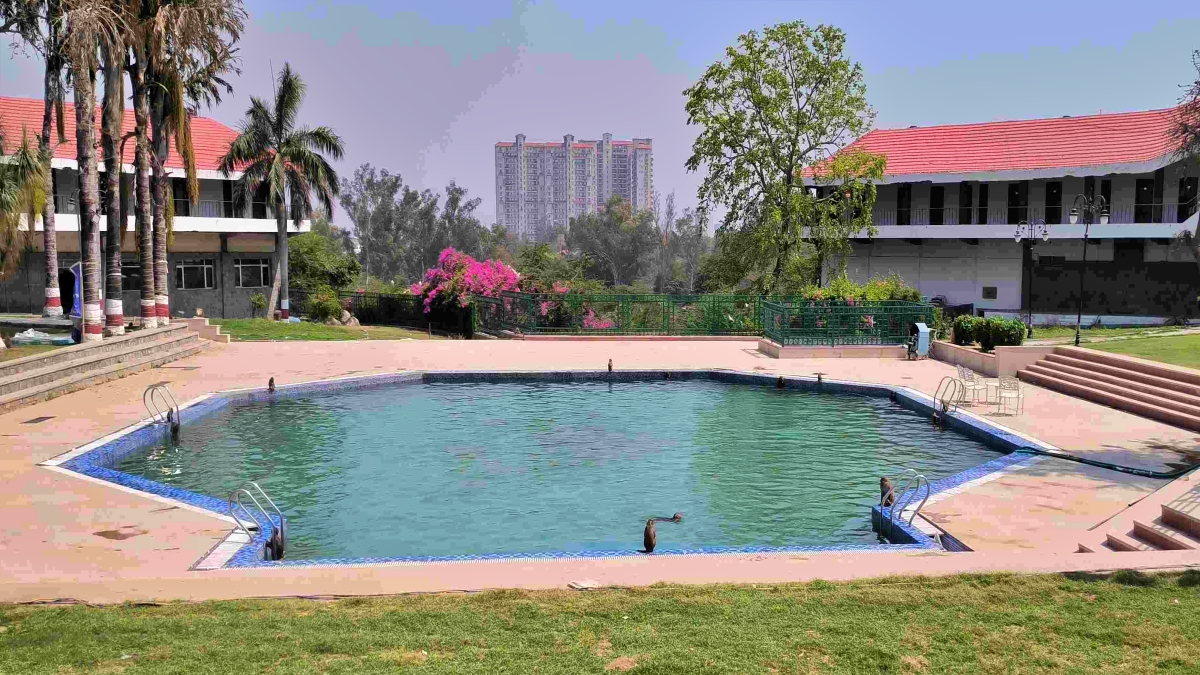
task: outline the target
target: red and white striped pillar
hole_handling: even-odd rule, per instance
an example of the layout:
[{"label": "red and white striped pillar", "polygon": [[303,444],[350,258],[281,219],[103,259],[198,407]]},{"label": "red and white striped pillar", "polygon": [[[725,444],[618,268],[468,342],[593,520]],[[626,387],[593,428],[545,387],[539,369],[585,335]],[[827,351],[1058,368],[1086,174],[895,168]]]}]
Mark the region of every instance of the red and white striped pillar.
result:
[{"label": "red and white striped pillar", "polygon": [[166,326],[170,324],[169,309],[169,298],[167,294],[163,293],[155,295],[155,304],[158,326]]},{"label": "red and white striped pillar", "polygon": [[85,342],[100,341],[103,339],[103,318],[102,305],[98,302],[84,304],[83,330],[82,339]]},{"label": "red and white striped pillar", "polygon": [[105,329],[109,335],[125,335],[125,324],[123,312],[123,302],[119,299],[105,299]]},{"label": "red and white striped pillar", "polygon": [[154,299],[142,299],[140,302],[140,307],[141,327],[144,329],[156,328],[158,325],[156,307]]},{"label": "red and white striped pillar", "polygon": [[43,310],[43,316],[50,317],[58,317],[63,315],[63,309],[61,303],[61,294],[60,289],[56,286],[47,286],[45,289],[45,300]]}]

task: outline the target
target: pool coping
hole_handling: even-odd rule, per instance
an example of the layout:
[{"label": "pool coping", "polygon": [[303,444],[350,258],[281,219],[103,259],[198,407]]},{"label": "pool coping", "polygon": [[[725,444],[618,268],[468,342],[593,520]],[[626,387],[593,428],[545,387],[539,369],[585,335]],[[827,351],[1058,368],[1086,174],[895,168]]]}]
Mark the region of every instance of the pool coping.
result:
[{"label": "pool coping", "polygon": [[[909,387],[813,377],[774,375],[718,368],[694,369],[521,371],[473,370],[423,370],[340,377],[278,386],[273,392],[265,388],[230,389],[203,395],[180,405],[180,421],[184,427],[226,407],[331,392],[439,382],[554,382],[698,380],[887,398],[902,407],[932,417],[937,409],[933,398]],[[145,419],[39,464],[53,470],[102,483],[234,523],[228,512],[228,501],[111,469],[125,457],[169,436],[167,426]],[[280,523],[273,515],[249,538],[238,526],[192,565],[191,570],[252,568],[416,565],[473,562],[571,560],[595,560],[647,556],[636,550],[559,551],[438,556],[399,556],[263,561],[263,547]],[[945,415],[945,426],[1006,454],[930,484],[930,502],[1027,462],[1031,455],[1011,452],[1027,445],[1049,450],[1057,448],[960,409]],[[810,546],[760,546],[659,549],[652,556],[734,556],[799,553],[892,552],[941,550],[937,542],[916,526],[873,505],[870,517],[877,526],[886,517],[893,523],[888,544],[841,544]]]}]

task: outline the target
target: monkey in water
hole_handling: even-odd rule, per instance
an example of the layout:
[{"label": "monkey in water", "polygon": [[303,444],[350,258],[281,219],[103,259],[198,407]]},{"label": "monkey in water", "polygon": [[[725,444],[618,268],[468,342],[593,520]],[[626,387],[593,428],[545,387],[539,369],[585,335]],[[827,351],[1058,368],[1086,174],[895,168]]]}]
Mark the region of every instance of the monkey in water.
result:
[{"label": "monkey in water", "polygon": [[268,384],[268,392],[274,393],[276,388],[274,378],[270,376]]},{"label": "monkey in water", "polygon": [[880,480],[881,499],[885,507],[889,507],[894,504],[895,500],[894,488],[890,480],[886,477],[882,477]]},{"label": "monkey in water", "polygon": [[678,512],[669,518],[665,517],[652,517],[647,520],[644,532],[644,553],[652,553],[656,545],[656,535],[655,522],[673,522],[678,523],[683,521],[683,514]]},{"label": "monkey in water", "polygon": [[608,361],[608,365],[607,367],[610,374],[613,372],[613,362],[611,358]]}]

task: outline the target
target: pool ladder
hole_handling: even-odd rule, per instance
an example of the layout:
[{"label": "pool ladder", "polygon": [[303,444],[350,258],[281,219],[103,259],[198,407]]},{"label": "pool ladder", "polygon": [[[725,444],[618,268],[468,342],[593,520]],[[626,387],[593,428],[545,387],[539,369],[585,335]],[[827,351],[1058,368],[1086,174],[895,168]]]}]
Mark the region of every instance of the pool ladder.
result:
[{"label": "pool ladder", "polygon": [[169,387],[166,383],[159,383],[148,386],[143,394],[143,402],[150,416],[152,423],[164,423],[173,424],[179,421],[179,406]]},{"label": "pool ladder", "polygon": [[[931,493],[930,484],[926,477],[912,469],[906,469],[903,486],[898,491],[894,486],[880,496],[880,522],[879,533],[886,537],[890,536],[897,520],[905,522],[904,513],[919,496],[920,501],[907,517],[907,524],[911,525],[927,501]],[[890,507],[885,506],[890,495],[894,500]],[[925,495],[921,496],[922,485]]]},{"label": "pool ladder", "polygon": [[946,416],[952,412],[956,412],[958,407],[965,397],[966,391],[965,384],[958,378],[951,376],[945,376],[939,383],[934,395],[935,403],[934,420],[944,426]]},{"label": "pool ladder", "polygon": [[[266,492],[255,481],[249,481],[230,493],[228,501],[228,512],[242,531],[253,541],[257,532],[263,531],[263,523],[255,513],[242,502],[242,498],[249,498],[254,507],[267,524],[272,524],[272,533],[264,547],[264,559],[271,561],[282,560],[286,549],[286,524],[283,514]],[[273,526],[272,512],[278,517],[278,527]],[[263,502],[270,506],[270,511],[263,506]]]}]

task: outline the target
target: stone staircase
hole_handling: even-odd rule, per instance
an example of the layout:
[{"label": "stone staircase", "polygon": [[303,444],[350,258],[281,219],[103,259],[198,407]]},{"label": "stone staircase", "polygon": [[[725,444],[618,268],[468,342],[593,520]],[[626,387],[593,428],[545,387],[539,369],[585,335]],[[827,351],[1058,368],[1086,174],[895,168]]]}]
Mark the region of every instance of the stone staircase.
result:
[{"label": "stone staircase", "polygon": [[195,317],[184,319],[190,331],[198,333],[201,338],[207,340],[219,343],[230,343],[230,335],[222,333],[219,325],[210,325],[207,317]]},{"label": "stone staircase", "polygon": [[122,337],[108,338],[98,343],[80,344],[0,363],[0,413],[124,376],[198,353],[206,346],[198,334],[191,331],[186,323],[176,323],[161,328],[135,331]]},{"label": "stone staircase", "polygon": [[1160,506],[1161,512],[1156,516],[1152,513],[1135,516],[1107,533],[1102,546],[1114,551],[1185,550],[1200,550],[1200,484]]},{"label": "stone staircase", "polygon": [[1188,369],[1120,355],[1074,347],[1058,347],[1050,354],[1017,373],[1019,378],[1030,383],[1200,433],[1200,372]]}]

